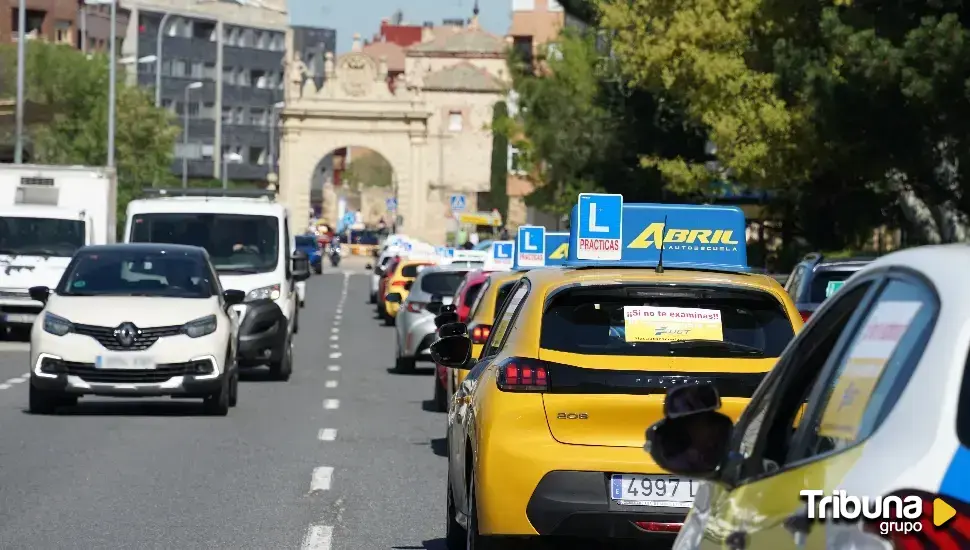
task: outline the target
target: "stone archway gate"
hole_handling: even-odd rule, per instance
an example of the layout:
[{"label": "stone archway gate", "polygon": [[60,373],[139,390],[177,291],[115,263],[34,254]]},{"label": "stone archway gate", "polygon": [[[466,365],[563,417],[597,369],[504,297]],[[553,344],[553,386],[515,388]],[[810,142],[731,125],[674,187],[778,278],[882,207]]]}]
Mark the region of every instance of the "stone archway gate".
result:
[{"label": "stone archway gate", "polygon": [[382,155],[393,167],[398,211],[404,222],[397,230],[417,236],[422,236],[426,220],[421,211],[426,193],[426,181],[422,173],[427,142],[429,110],[421,100],[419,91],[399,77],[393,92],[387,86],[387,64],[358,50],[335,58],[327,53],[324,85],[318,90],[311,78],[305,80],[306,68],[297,54],[287,62],[285,89],[286,101],[280,117],[281,131],[279,190],[280,199],[290,210],[292,231],[300,233],[308,226],[312,176],[320,160],[334,150],[349,146],[366,147]]}]

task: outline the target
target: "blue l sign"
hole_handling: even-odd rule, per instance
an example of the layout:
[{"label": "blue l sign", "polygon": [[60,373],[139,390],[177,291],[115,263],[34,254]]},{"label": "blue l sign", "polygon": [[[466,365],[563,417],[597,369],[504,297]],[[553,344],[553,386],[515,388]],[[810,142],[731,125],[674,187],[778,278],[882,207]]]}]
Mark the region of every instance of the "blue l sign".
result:
[{"label": "blue l sign", "polygon": [[540,226],[523,226],[518,229],[517,242],[517,263],[519,267],[543,267],[545,264],[544,260],[545,250],[545,228]]},{"label": "blue l sign", "polygon": [[622,224],[623,196],[618,194],[603,194],[583,193],[578,196],[576,257],[580,260],[606,260],[619,261],[622,257]]},{"label": "blue l sign", "polygon": [[497,242],[493,244],[493,256],[495,260],[509,262],[513,260],[513,256],[514,244],[510,241],[505,241],[501,242]]}]

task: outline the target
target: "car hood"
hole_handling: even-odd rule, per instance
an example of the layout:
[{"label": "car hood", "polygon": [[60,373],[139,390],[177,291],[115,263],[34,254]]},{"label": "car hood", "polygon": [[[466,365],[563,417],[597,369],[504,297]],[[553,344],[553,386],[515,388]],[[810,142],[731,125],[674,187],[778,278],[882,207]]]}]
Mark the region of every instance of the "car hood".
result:
[{"label": "car hood", "polygon": [[50,288],[56,287],[70,261],[69,257],[12,256],[1,255],[0,260],[0,288],[11,289],[27,289],[34,286],[46,286]]},{"label": "car hood", "polygon": [[75,323],[91,325],[112,327],[124,322],[130,322],[140,327],[150,327],[179,325],[214,313],[218,307],[218,299],[214,297],[206,299],[171,298],[167,297],[95,296],[89,297],[51,295],[45,310]]}]

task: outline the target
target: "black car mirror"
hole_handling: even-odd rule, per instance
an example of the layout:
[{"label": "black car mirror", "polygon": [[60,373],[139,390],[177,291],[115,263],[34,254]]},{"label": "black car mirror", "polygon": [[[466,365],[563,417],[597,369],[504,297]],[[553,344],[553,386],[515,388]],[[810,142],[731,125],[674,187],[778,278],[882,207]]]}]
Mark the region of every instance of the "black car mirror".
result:
[{"label": "black car mirror", "polygon": [[434,321],[437,329],[447,324],[459,322],[460,319],[456,312],[457,310],[455,304],[448,304],[450,305],[445,305],[440,308]]},{"label": "black car mirror", "polygon": [[50,288],[45,286],[36,286],[34,287],[30,287],[28,291],[30,298],[41,303],[46,305],[50,295]]},{"label": "black car mirror", "polygon": [[710,411],[675,418],[665,418],[651,426],[646,433],[646,444],[644,448],[651,456],[657,465],[669,472],[697,479],[711,479],[727,456],[734,424],[729,417],[718,412]]},{"label": "black car mirror", "polygon": [[402,300],[402,295],[399,293],[394,292],[396,293],[391,293],[386,296],[386,301],[390,303],[400,303],[404,300]]},{"label": "black car mirror", "polygon": [[710,384],[698,384],[674,387],[669,390],[664,401],[664,417],[672,419],[700,413],[718,411],[721,406],[721,401],[716,388]]},{"label": "black car mirror", "polygon": [[413,286],[414,281],[412,280],[410,280],[405,282],[404,287],[405,290],[410,291]]},{"label": "black car mirror", "polygon": [[464,323],[456,322],[443,325],[438,330],[439,337],[444,338],[451,336],[462,336],[467,337],[467,325]]},{"label": "black car mirror", "polygon": [[438,340],[431,345],[430,352],[433,359],[437,364],[447,367],[454,368],[465,369],[469,368],[469,362],[472,344],[470,340],[465,336],[459,336],[455,335],[445,337]]},{"label": "black car mirror", "polygon": [[308,280],[311,275],[309,257],[305,252],[299,251],[294,251],[291,256],[292,270],[292,276],[294,280],[298,282]]},{"label": "black car mirror", "polygon": [[430,312],[436,315],[438,314],[443,305],[441,301],[432,301],[427,304],[426,309]]},{"label": "black car mirror", "polygon": [[244,291],[232,289],[223,291],[223,298],[226,306],[231,306],[236,305],[241,303],[245,300],[246,294]]}]

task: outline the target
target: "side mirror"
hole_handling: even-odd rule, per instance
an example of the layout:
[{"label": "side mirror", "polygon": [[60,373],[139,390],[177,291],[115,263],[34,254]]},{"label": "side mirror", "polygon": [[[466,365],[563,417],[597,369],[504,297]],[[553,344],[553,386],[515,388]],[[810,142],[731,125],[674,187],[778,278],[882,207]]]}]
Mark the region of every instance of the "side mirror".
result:
[{"label": "side mirror", "polygon": [[440,308],[434,321],[437,328],[440,328],[447,324],[460,322],[459,317],[456,312],[456,307],[453,303]]},{"label": "side mirror", "polygon": [[406,290],[410,291],[413,286],[414,281],[412,279],[411,281],[407,281],[404,286],[405,290]]},{"label": "side mirror", "polygon": [[651,456],[658,466],[669,472],[697,479],[708,479],[714,476],[727,455],[733,428],[733,423],[730,418],[718,412],[709,411],[675,418],[665,418],[649,428],[646,433],[647,442],[644,448]]},{"label": "side mirror", "polygon": [[391,293],[386,296],[385,298],[387,302],[394,303],[401,303],[402,301],[402,297],[400,293]]},{"label": "side mirror", "polygon": [[467,338],[467,325],[464,323],[457,322],[444,325],[438,329],[438,334],[441,339],[453,336],[462,336]]},{"label": "side mirror", "polygon": [[669,390],[666,396],[664,404],[664,416],[669,419],[673,419],[696,414],[717,411],[721,406],[721,400],[715,387],[710,384],[701,384],[699,385],[688,385],[675,387]]},{"label": "side mirror", "polygon": [[231,306],[236,305],[242,303],[245,299],[246,295],[245,291],[230,289],[223,291],[223,297],[226,305]]},{"label": "side mirror", "polygon": [[442,307],[443,307],[443,303],[439,301],[433,301],[427,304],[426,309],[433,314],[437,315]]},{"label": "side mirror", "polygon": [[369,270],[373,269],[373,268],[372,264],[368,263],[365,265],[365,269]]},{"label": "side mirror", "polygon": [[50,294],[50,288],[45,286],[37,286],[31,287],[28,291],[30,298],[41,303],[46,304],[49,298]]},{"label": "side mirror", "polygon": [[307,280],[311,276],[309,259],[306,253],[300,251],[296,251],[291,254],[292,272],[293,279],[298,282]]},{"label": "side mirror", "polygon": [[467,369],[471,366],[468,363],[470,358],[472,345],[470,340],[465,336],[452,335],[439,339],[431,345],[430,352],[433,359],[436,363],[446,367],[462,369]]}]

